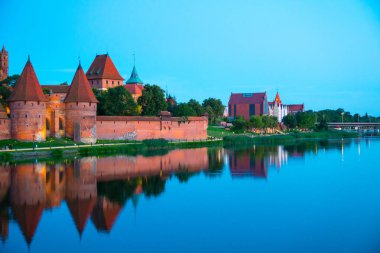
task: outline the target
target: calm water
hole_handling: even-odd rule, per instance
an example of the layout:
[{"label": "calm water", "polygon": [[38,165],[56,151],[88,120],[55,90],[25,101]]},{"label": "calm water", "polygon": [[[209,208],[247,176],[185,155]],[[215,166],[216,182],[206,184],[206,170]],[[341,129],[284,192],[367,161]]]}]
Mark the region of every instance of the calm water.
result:
[{"label": "calm water", "polygon": [[311,142],[290,146],[258,146],[241,149],[202,149],[175,150],[164,154],[145,156],[118,156],[98,158],[94,157],[56,162],[10,165],[0,167],[1,233],[0,252],[210,252],[380,252],[380,139],[362,139],[362,140]]}]

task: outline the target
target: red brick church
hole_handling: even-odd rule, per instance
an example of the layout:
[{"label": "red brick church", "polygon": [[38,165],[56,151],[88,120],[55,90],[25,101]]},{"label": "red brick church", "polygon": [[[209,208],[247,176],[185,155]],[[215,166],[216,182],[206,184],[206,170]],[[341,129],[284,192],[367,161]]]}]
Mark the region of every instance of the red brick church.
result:
[{"label": "red brick church", "polygon": [[[142,94],[143,84],[134,66],[131,76],[124,85],[122,78],[108,54],[96,56],[86,75],[80,63],[77,69],[70,86],[66,85],[49,85],[41,86],[29,58],[8,100],[10,113],[10,119],[4,109],[0,104],[0,139],[14,139],[24,141],[45,141],[47,136],[56,138],[69,137],[75,141],[87,143],[95,143],[97,139],[118,140],[126,140],[130,139],[137,140],[162,138],[172,140],[200,140],[207,139],[207,131],[208,121],[207,117],[171,117],[170,113],[164,112],[156,116],[96,116],[98,102],[91,88],[104,90],[122,85],[133,94],[135,100]],[[0,81],[8,77],[8,54],[3,46],[0,56]],[[49,90],[48,94],[44,94],[43,88]]]}]

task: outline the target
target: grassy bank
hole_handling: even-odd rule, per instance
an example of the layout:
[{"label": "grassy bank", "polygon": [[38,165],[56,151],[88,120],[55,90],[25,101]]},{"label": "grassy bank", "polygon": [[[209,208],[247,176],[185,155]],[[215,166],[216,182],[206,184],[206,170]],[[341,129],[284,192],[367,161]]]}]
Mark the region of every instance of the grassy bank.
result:
[{"label": "grassy bank", "polygon": [[359,137],[359,133],[351,133],[342,131],[332,130],[327,131],[315,132],[305,132],[307,133],[299,132],[293,132],[283,135],[253,136],[255,135],[236,135],[224,136],[223,141],[224,145],[231,146],[229,145],[248,144],[257,144],[261,143],[270,144],[285,144],[293,142],[300,140],[311,139],[332,139],[351,138],[355,138]]}]

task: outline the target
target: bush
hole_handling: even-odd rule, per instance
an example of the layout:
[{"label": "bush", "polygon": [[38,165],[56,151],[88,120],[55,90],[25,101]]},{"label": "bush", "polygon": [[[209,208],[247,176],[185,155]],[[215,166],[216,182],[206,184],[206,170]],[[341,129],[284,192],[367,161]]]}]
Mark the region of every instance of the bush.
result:
[{"label": "bush", "polygon": [[144,140],[142,141],[143,145],[146,145],[148,147],[161,147],[168,146],[168,141],[166,139],[162,139],[163,138],[159,139],[150,139]]},{"label": "bush", "polygon": [[64,152],[60,149],[56,149],[52,151],[51,154],[52,156],[57,158],[62,157],[63,153]]}]

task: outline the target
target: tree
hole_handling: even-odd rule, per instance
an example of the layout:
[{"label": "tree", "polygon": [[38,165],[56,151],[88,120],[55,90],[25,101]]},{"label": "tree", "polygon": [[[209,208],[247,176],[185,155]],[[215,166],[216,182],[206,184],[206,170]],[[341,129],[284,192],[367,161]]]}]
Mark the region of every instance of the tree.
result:
[{"label": "tree", "polygon": [[96,98],[99,102],[97,106],[97,115],[106,115],[105,112],[104,106],[105,102],[105,96],[107,92],[108,91],[104,91],[93,88],[93,92]]},{"label": "tree", "polygon": [[9,76],[5,79],[1,81],[0,80],[0,85],[6,84],[7,85],[11,87],[13,87],[16,83],[17,81],[20,76],[21,75],[16,74],[15,75]]},{"label": "tree", "polygon": [[282,121],[286,127],[292,129],[297,127],[297,122],[296,118],[293,114],[289,114],[285,116],[284,116]]},{"label": "tree", "polygon": [[224,112],[224,108],[225,108],[220,99],[210,98],[203,100],[202,106],[207,113],[209,114],[209,118],[211,122],[215,123],[217,119],[222,117]]},{"label": "tree", "polygon": [[318,124],[317,126],[317,130],[319,131],[323,131],[328,130],[328,123],[325,117],[322,117],[322,118]]},{"label": "tree", "polygon": [[204,109],[200,103],[194,99],[190,99],[188,103],[189,106],[195,111],[196,115],[196,116],[200,116],[204,115],[205,110]]},{"label": "tree", "polygon": [[250,127],[257,129],[259,129],[263,128],[263,124],[262,117],[260,116],[252,116],[250,119],[250,123],[249,121]]},{"label": "tree", "polygon": [[232,124],[233,124],[233,129],[236,130],[247,130],[249,126],[247,121],[241,116],[237,116],[234,120]]},{"label": "tree", "polygon": [[273,128],[277,127],[278,124],[277,119],[276,117],[264,115],[262,117],[263,127],[266,128]]},{"label": "tree", "polygon": [[7,105],[7,100],[11,94],[11,92],[9,88],[5,86],[0,86],[0,102],[5,108]]},{"label": "tree", "polygon": [[178,117],[183,116],[187,117],[190,116],[196,116],[196,112],[194,111],[192,107],[191,107],[186,103],[179,103],[174,109],[173,115]]},{"label": "tree", "polygon": [[109,88],[105,94],[104,101],[104,109],[105,115],[114,116],[122,116],[137,115],[137,105],[134,100],[130,92],[126,90],[123,86],[119,86],[114,88]]},{"label": "tree", "polygon": [[298,126],[298,127],[303,128],[311,129],[315,128],[315,125],[317,121],[317,116],[314,112],[310,111],[306,111],[308,112],[299,112],[296,114],[296,118]]},{"label": "tree", "polygon": [[141,105],[142,109],[142,114],[145,115],[149,115],[153,116],[157,115],[162,111],[168,110],[167,109],[167,105],[164,94],[164,90],[162,90],[159,86],[155,85],[152,85],[146,84],[142,92],[142,96],[138,98],[138,104]]}]

